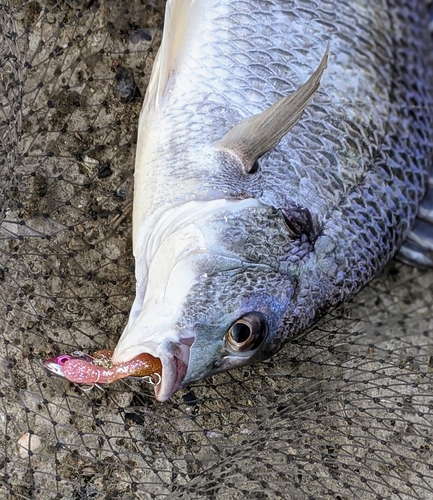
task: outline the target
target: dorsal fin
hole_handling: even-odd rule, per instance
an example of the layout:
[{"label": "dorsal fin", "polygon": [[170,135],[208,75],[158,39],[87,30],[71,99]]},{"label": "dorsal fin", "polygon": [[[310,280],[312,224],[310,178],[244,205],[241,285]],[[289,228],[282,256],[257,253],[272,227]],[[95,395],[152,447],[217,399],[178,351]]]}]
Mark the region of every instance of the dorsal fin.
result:
[{"label": "dorsal fin", "polygon": [[167,85],[171,75],[176,68],[176,64],[182,44],[195,21],[192,10],[197,4],[197,0],[168,0],[166,6],[163,35],[160,47],[157,56],[155,60],[146,94],[145,102],[143,107],[147,110],[158,107],[164,96]]},{"label": "dorsal fin", "polygon": [[231,151],[241,159],[246,172],[250,172],[258,159],[269,150],[276,146],[281,139],[298,123],[302,115],[319,86],[322,75],[327,66],[329,51],[329,42],[325,53],[318,67],[305,84],[288,96],[284,97],[262,112],[236,124],[219,140],[214,143],[215,147]]}]

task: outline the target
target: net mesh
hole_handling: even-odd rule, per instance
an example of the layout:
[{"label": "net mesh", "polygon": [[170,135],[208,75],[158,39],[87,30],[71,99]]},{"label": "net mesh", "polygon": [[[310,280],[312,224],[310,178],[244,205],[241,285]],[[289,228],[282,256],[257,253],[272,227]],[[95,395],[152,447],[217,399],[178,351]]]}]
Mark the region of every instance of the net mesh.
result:
[{"label": "net mesh", "polygon": [[114,347],[125,324],[134,293],[130,208],[136,127],[142,99],[161,34],[164,2],[101,0],[0,1],[0,187],[2,223],[0,237],[0,498],[63,500],[172,498],[273,499],[430,499],[433,495],[433,319],[433,275],[391,262],[383,274],[357,296],[268,361],[198,382],[163,404],[155,402],[150,386],[131,380],[88,391],[46,373],[41,364],[47,357],[80,349],[87,352]]}]

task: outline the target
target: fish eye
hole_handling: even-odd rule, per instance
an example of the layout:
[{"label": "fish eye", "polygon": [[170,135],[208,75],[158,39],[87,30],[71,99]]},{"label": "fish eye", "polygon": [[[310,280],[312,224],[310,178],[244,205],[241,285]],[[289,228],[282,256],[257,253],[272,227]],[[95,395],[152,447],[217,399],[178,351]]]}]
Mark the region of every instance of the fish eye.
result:
[{"label": "fish eye", "polygon": [[254,350],[262,343],[266,336],[267,332],[267,322],[263,314],[256,312],[251,312],[234,322],[227,332],[225,339],[226,347],[235,352],[244,352]]}]

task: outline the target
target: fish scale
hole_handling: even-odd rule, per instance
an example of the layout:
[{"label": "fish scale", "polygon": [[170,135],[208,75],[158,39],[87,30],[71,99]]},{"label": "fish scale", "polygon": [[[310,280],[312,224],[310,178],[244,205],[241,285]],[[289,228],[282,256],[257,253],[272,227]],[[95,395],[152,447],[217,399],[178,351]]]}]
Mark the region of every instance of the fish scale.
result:
[{"label": "fish scale", "polygon": [[[320,2],[261,0],[200,0],[180,2],[168,1],[165,32],[140,118],[136,160],[133,220],[133,244],[136,261],[137,296],[112,361],[126,362],[144,351],[163,359],[162,383],[155,391],[161,401],[191,381],[269,356],[332,307],[356,293],[388,262],[410,232],[426,189],[432,153],[431,42],[427,26],[428,17],[423,2],[324,1]],[[321,65],[329,43],[329,58],[319,86],[298,122],[274,147],[263,150],[248,174],[248,145],[254,136],[259,144],[272,128],[272,117],[268,117],[263,129],[245,125],[244,137],[238,124],[268,110],[274,103],[288,95],[301,96],[301,87]],[[260,347],[235,353],[227,341],[235,324],[240,332],[252,315],[264,323]],[[308,223],[299,218],[308,213]]]}]

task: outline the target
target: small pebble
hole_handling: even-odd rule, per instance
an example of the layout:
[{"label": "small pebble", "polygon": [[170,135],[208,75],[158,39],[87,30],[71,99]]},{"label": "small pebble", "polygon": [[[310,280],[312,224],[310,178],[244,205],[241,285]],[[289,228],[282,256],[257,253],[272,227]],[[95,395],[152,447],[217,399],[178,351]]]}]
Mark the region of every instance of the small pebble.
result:
[{"label": "small pebble", "polygon": [[110,167],[109,163],[104,163],[100,168],[98,171],[98,178],[101,179],[106,178],[112,175],[112,171]]},{"label": "small pebble", "polygon": [[115,196],[120,198],[124,199],[127,197],[128,193],[128,189],[125,185],[121,185],[115,192]]},{"label": "small pebble", "polygon": [[188,405],[191,406],[195,406],[197,403],[197,398],[193,392],[191,391],[182,396],[183,401]]},{"label": "small pebble", "polygon": [[133,32],[132,31],[131,37],[130,39],[131,43],[135,45],[141,42],[142,40],[147,41],[151,41],[152,39],[152,34],[150,34],[148,30],[144,29],[138,29]]},{"label": "small pebble", "polygon": [[90,245],[82,239],[78,237],[74,236],[75,237],[72,237],[69,243],[69,248],[74,251],[80,251],[88,249]]},{"label": "small pebble", "polygon": [[89,157],[91,156],[85,155],[82,157],[82,161],[86,166],[91,167],[93,167],[99,164],[99,161],[96,159]]},{"label": "small pebble", "polygon": [[152,41],[156,33],[156,28],[140,28],[131,32],[131,36],[129,41],[128,48],[131,53],[142,52],[146,52],[152,45]]},{"label": "small pebble", "polygon": [[120,96],[121,100],[128,102],[132,100],[140,98],[141,96],[140,92],[134,81],[133,71],[129,68],[125,68],[118,66],[116,74],[116,79],[117,83],[115,88],[115,92]]},{"label": "small pebble", "polygon": [[29,451],[34,452],[38,450],[41,446],[41,440],[36,434],[24,433],[19,439],[17,443],[19,448],[19,453],[22,458],[28,457]]},{"label": "small pebble", "polygon": [[207,437],[211,439],[222,439],[224,438],[224,434],[222,432],[214,431],[209,431],[207,432],[206,433]]}]

